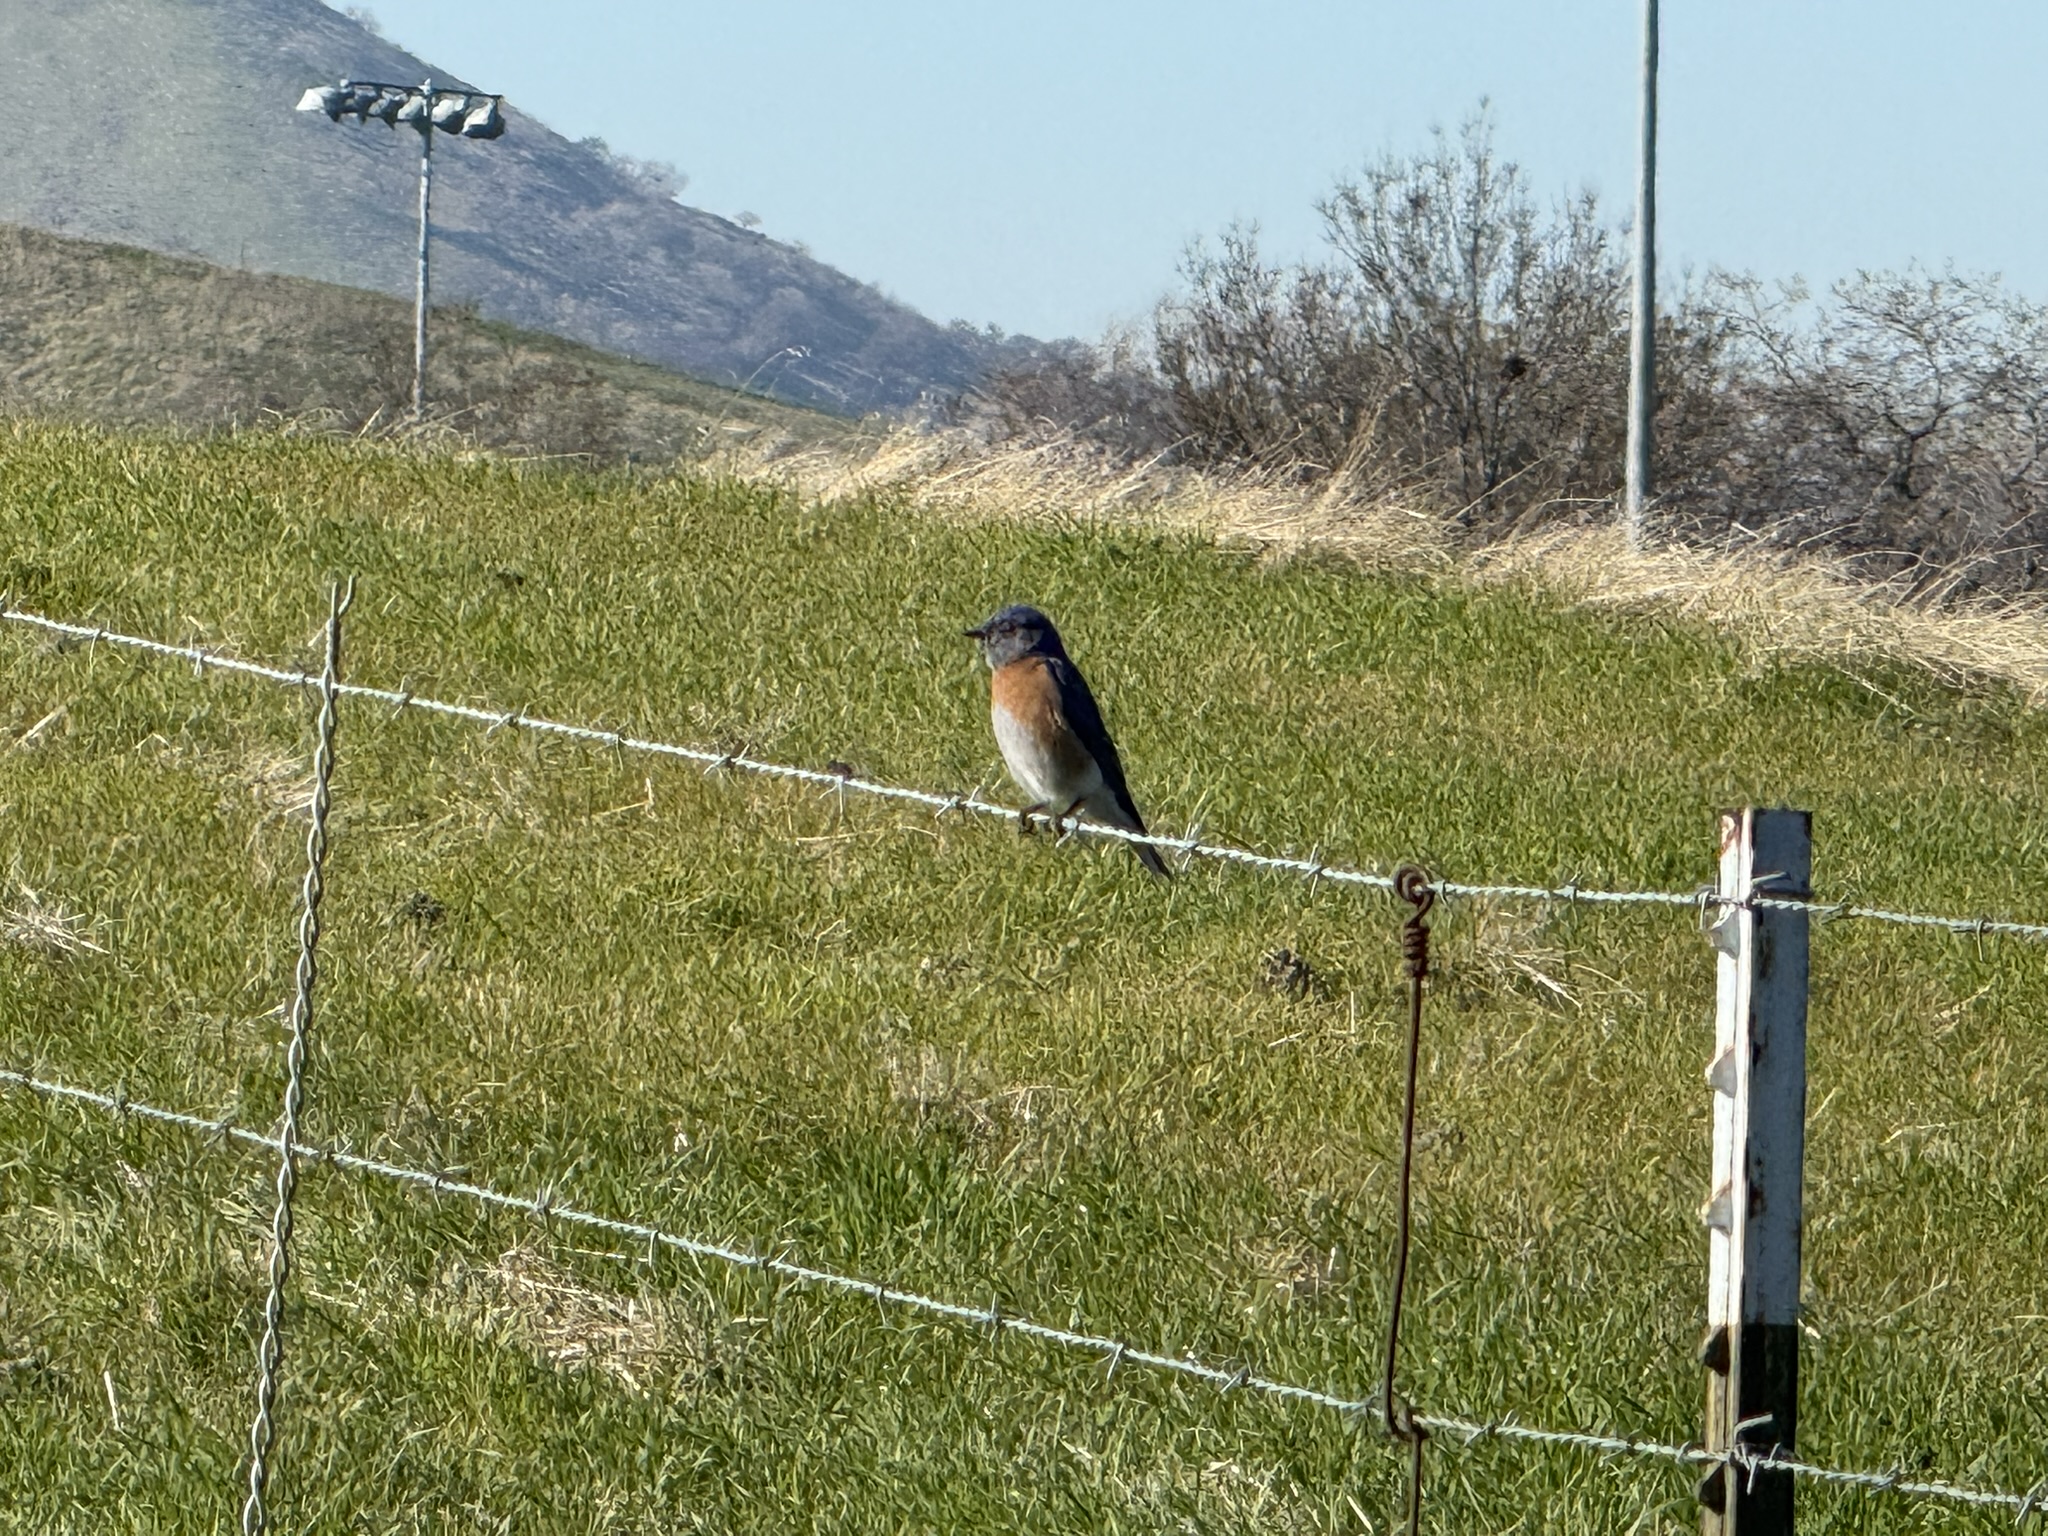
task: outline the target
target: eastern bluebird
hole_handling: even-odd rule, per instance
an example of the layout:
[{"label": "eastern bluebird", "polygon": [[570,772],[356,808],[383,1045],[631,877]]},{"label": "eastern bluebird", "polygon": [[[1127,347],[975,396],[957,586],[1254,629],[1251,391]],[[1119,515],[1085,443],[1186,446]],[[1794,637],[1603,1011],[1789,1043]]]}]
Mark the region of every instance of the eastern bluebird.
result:
[{"label": "eastern bluebird", "polygon": [[[1052,621],[1033,607],[1018,605],[1005,608],[965,635],[977,641],[991,670],[991,715],[998,746],[1012,777],[1035,802],[1021,816],[1048,809],[1059,819],[1084,809],[1100,823],[1141,834],[1146,830],[1125,781],[1121,762],[1088,685],[1067,655]],[[1153,875],[1169,879],[1169,871],[1155,846],[1133,843],[1133,852]]]}]

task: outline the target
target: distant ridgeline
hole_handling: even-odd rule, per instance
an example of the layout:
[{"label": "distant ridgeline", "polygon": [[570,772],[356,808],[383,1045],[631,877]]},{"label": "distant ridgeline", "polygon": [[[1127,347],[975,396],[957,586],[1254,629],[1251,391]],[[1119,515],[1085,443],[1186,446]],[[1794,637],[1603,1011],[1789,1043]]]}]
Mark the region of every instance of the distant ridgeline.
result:
[{"label": "distant ridgeline", "polygon": [[[0,325],[0,411],[123,426],[165,426],[203,430],[267,423],[355,432],[407,419],[413,363],[413,307],[407,300],[305,279],[260,275],[121,246],[72,239],[0,224],[0,290],[7,294],[5,323]],[[846,419],[700,381],[542,333],[515,329],[458,307],[433,313],[428,428],[489,447],[617,460],[664,461],[738,447],[803,446],[848,440],[864,430]]]},{"label": "distant ridgeline", "polygon": [[[65,111],[14,117],[0,171],[0,221],[404,296],[411,290],[416,158],[377,122],[337,131],[317,115],[293,111],[306,91],[348,78],[477,87],[405,52],[315,0],[75,0],[63,6],[0,5],[0,89],[65,102]],[[494,319],[543,330],[700,376],[844,414],[897,409],[968,386],[1004,347],[963,328],[943,326],[794,248],[677,201],[665,186],[598,148],[570,142],[508,104],[503,138],[487,147],[451,141],[436,158],[436,294]],[[175,102],[136,90],[140,81],[175,82]]]}]

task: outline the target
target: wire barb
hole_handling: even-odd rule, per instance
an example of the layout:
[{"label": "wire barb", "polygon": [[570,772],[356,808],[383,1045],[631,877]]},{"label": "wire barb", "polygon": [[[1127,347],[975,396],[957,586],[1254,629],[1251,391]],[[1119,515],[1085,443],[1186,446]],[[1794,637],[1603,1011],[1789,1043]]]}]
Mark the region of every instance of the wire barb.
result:
[{"label": "wire barb", "polygon": [[353,597],[352,579],[345,595],[340,585],[331,589],[318,718],[313,797],[298,933],[299,950],[290,1015],[283,1114],[277,1140],[279,1158],[263,1329],[258,1352],[257,1406],[251,1427],[248,1493],[241,1513],[242,1536],[260,1536],[268,1524],[265,1497],[275,1430],[273,1415],[282,1350],[283,1293],[289,1275],[293,1199],[297,1181],[298,1123],[303,1103],[326,856],[326,825],[331,795],[341,643],[341,619]]},{"label": "wire barb", "polygon": [[2048,1476],[2030,1487],[2021,1499],[2015,1519],[2015,1527],[2023,1525],[2030,1514],[2043,1507],[2043,1500],[2048,1497]]}]

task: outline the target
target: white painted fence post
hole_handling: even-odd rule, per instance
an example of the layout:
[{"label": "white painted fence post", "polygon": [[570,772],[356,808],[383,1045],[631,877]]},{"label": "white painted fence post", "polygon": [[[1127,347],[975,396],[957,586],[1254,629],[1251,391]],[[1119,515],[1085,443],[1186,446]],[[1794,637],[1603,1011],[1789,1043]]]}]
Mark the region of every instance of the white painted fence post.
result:
[{"label": "white painted fence post", "polygon": [[1752,897],[1810,898],[1811,816],[1804,811],[1749,809],[1721,817],[1719,895],[1742,905],[1722,905],[1711,928],[1718,973],[1715,1056],[1707,1071],[1714,1104],[1712,1192],[1702,1215],[1710,1235],[1708,1326],[1700,1357],[1708,1369],[1705,1446],[1732,1454],[1699,1483],[1703,1536],[1793,1536],[1793,1478],[1762,1465],[1773,1453],[1788,1456],[1794,1452],[1797,1408],[1809,918],[1804,910],[1746,905]]}]

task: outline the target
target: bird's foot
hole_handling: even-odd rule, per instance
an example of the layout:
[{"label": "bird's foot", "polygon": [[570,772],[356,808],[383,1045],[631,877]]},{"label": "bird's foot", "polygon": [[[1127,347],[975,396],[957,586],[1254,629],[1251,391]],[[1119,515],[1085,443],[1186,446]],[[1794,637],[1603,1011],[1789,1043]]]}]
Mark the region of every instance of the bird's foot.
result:
[{"label": "bird's foot", "polygon": [[1033,831],[1032,817],[1047,810],[1045,802],[1038,802],[1019,811],[1017,819],[1020,837],[1028,837]]},{"label": "bird's foot", "polygon": [[1085,803],[1085,797],[1075,800],[1062,812],[1054,815],[1052,823],[1056,838],[1056,843],[1063,843],[1074,835],[1077,829],[1076,814]]}]

